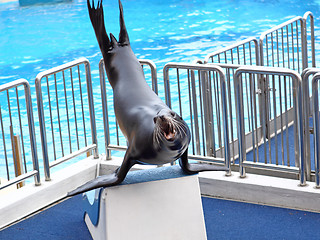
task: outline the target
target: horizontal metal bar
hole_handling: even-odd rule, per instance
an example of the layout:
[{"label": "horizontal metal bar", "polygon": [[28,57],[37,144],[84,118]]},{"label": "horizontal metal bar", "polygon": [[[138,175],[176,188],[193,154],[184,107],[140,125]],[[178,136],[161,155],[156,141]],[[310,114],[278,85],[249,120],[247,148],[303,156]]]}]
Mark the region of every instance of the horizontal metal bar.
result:
[{"label": "horizontal metal bar", "polygon": [[223,72],[220,68],[219,64],[193,64],[175,63],[168,63],[164,66],[163,71],[163,72],[167,72],[170,68],[176,68],[188,70],[192,70],[207,71],[218,71],[216,70]]},{"label": "horizontal metal bar", "polygon": [[128,148],[124,146],[114,145],[108,145],[107,149],[112,150],[126,151],[127,149]]},{"label": "horizontal metal bar", "polygon": [[248,43],[253,42],[257,45],[258,45],[258,40],[256,38],[252,37],[246,39],[231,45],[214,52],[209,54],[205,57],[204,63],[208,63],[209,62],[209,58],[214,56],[231,50],[242,45],[244,45]]},{"label": "horizontal metal bar", "polygon": [[260,40],[265,38],[265,36],[284,27],[285,27],[290,24],[300,20],[301,21],[303,20],[301,16],[297,16],[297,17],[291,19],[285,22],[270,29],[264,32],[260,35]]},{"label": "horizontal metal bar", "polygon": [[268,164],[257,162],[244,161],[243,164],[244,167],[258,168],[270,170],[282,171],[291,173],[295,173],[298,174],[299,172],[299,168],[297,167],[290,167],[282,165]]},{"label": "horizontal metal bar", "polygon": [[88,59],[84,58],[86,57],[82,57],[80,58],[75,60],[59,66],[44,71],[39,73],[36,77],[36,82],[41,81],[41,80],[43,77],[52,75],[58,73],[76,66],[85,63],[85,64],[89,63]]},{"label": "horizontal metal bar", "polygon": [[299,73],[293,70],[285,68],[275,67],[255,66],[251,66],[247,65],[249,66],[243,66],[237,69],[236,73],[235,71],[235,76],[238,77],[243,73],[263,74],[276,74],[279,76],[289,76],[297,79],[297,82],[298,80],[300,85],[301,83],[301,77]]},{"label": "horizontal metal bar", "polygon": [[239,67],[246,66],[244,65],[235,64],[219,63],[206,63],[206,65],[214,65],[218,66],[222,68],[234,69],[238,69]]},{"label": "horizontal metal bar", "polygon": [[29,85],[28,81],[25,79],[20,79],[10,82],[0,85],[0,92],[5,91],[12,88],[17,87],[21,85],[25,85],[23,86]]},{"label": "horizontal metal bar", "polygon": [[223,163],[223,164],[225,163],[225,159],[224,158],[212,157],[206,156],[194,155],[190,155],[189,154],[188,159],[193,160],[201,161],[206,162],[219,163]]},{"label": "horizontal metal bar", "polygon": [[308,80],[308,77],[313,74],[320,72],[320,68],[306,68],[306,70],[305,68],[301,74],[301,77],[303,82]]},{"label": "horizontal metal bar", "polygon": [[66,161],[76,157],[89,151],[94,150],[98,147],[97,146],[96,144],[92,144],[92,145],[87,146],[68,155],[51,162],[50,161],[49,167],[51,168]]},{"label": "horizontal metal bar", "polygon": [[29,172],[28,172],[6,182],[4,184],[0,184],[0,190],[1,190],[9,186],[20,182],[30,177],[34,176],[38,174],[38,171],[34,170]]}]

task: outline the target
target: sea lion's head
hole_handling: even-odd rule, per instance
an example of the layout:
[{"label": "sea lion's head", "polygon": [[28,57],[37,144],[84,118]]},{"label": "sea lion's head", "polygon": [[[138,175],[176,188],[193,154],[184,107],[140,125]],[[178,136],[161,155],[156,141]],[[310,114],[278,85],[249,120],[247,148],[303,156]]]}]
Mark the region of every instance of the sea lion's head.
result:
[{"label": "sea lion's head", "polygon": [[169,109],[163,109],[157,113],[153,120],[155,125],[154,128],[154,133],[153,137],[154,143],[160,147],[161,143],[180,142],[188,145],[190,141],[190,132],[188,127],[184,120],[176,113]]}]

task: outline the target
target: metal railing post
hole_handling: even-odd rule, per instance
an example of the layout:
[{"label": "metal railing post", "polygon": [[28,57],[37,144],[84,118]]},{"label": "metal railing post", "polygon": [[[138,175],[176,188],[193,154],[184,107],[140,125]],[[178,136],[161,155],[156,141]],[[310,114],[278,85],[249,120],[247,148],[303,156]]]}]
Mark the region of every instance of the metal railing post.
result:
[{"label": "metal railing post", "polygon": [[196,154],[199,155],[200,155],[201,151],[200,143],[199,138],[200,140],[199,130],[199,126],[198,115],[198,111],[196,99],[196,94],[195,77],[194,70],[191,70],[191,89],[193,105],[194,117],[195,134],[196,148]]},{"label": "metal railing post", "polygon": [[244,137],[245,133],[245,131],[242,118],[243,118],[243,110],[242,97],[243,99],[241,87],[242,89],[241,78],[241,74],[243,73],[237,70],[236,71],[234,75],[235,93],[236,114],[237,118],[237,125],[238,139],[239,159],[239,169],[240,177],[245,177],[245,169],[243,165],[243,163],[246,159],[246,150]]},{"label": "metal railing post", "polygon": [[27,110],[28,121],[29,133],[31,147],[31,151],[33,160],[33,169],[38,173],[34,176],[35,180],[35,185],[40,185],[40,176],[38,159],[37,148],[35,133],[34,121],[32,104],[31,97],[31,92],[29,83],[26,81],[23,83],[25,91],[25,95]]},{"label": "metal railing post", "polygon": [[46,182],[51,180],[50,175],[50,170],[48,152],[47,140],[46,135],[45,126],[44,113],[42,96],[41,83],[42,76],[38,74],[35,81],[36,90],[37,102],[38,112],[41,141],[41,145],[43,160],[45,178]]},{"label": "metal railing post", "polygon": [[206,147],[207,153],[205,153],[209,156],[215,156],[215,143],[213,135],[214,134],[213,129],[213,122],[212,107],[212,103],[211,90],[209,87],[208,72],[202,71],[200,71],[201,80],[202,88],[203,105],[204,111],[206,138]]},{"label": "metal railing post", "polygon": [[[307,22],[308,16],[310,19],[310,31],[311,37],[310,35],[311,55],[311,62],[312,66],[310,66],[314,68],[316,67],[315,50],[315,46],[314,29],[314,17],[312,13],[313,12],[308,11],[303,15],[303,19],[305,31],[306,50],[307,53],[308,51],[308,37],[307,26]],[[307,58],[307,64],[308,62],[308,56]],[[308,65],[307,66],[308,68]]]},{"label": "metal railing post", "polygon": [[107,98],[106,89],[106,82],[104,70],[104,61],[102,58],[99,63],[99,67],[100,85],[101,92],[102,106],[103,115],[104,127],[105,147],[106,154],[106,158],[107,160],[111,160],[111,151],[108,147],[110,143],[109,121],[108,112]]},{"label": "metal railing post", "polygon": [[305,68],[301,75],[302,80],[303,100],[304,125],[304,144],[305,144],[304,148],[306,163],[306,169],[307,179],[310,179],[311,173],[311,159],[310,146],[311,148],[310,141],[310,134],[309,119],[311,116],[311,112],[313,116],[313,110],[310,111],[310,103],[309,86],[309,82],[308,80],[310,76],[319,72],[320,72],[320,69],[314,68]]},{"label": "metal railing post", "polygon": [[319,169],[320,161],[320,139],[319,118],[319,104],[318,87],[318,83],[320,78],[320,74],[318,73],[313,77],[312,81],[312,85],[313,105],[313,116],[314,136],[314,142],[315,150],[314,148],[315,164],[315,179],[316,187],[320,189],[320,173]]},{"label": "metal railing post", "polygon": [[223,124],[224,130],[223,129],[224,137],[224,153],[226,164],[226,165],[229,169],[229,170],[226,174],[227,176],[231,176],[231,164],[230,147],[229,134],[228,115],[227,98],[226,81],[225,76],[222,69],[220,67],[216,67],[216,69],[215,69],[219,74],[221,91],[222,107],[223,120]]},{"label": "metal railing post", "polygon": [[93,95],[92,86],[91,75],[90,64],[88,60],[84,61],[86,72],[87,89],[88,93],[89,110],[90,114],[90,118],[92,137],[92,143],[96,145],[95,149],[92,151],[94,151],[93,155],[95,159],[99,158],[98,148],[97,141],[96,125],[94,108]]}]

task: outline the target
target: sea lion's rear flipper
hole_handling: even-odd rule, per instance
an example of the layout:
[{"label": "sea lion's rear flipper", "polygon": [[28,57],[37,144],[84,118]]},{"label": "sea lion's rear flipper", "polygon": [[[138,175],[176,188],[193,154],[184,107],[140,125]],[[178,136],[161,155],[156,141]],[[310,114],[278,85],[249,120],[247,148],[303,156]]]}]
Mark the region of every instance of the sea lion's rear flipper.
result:
[{"label": "sea lion's rear flipper", "polygon": [[111,47],[111,45],[110,41],[106,32],[104,21],[104,15],[103,11],[102,0],[101,1],[99,0],[96,9],[94,5],[94,0],[92,1],[92,5],[91,7],[90,0],[87,0],[87,3],[89,14],[90,19],[95,32],[96,37],[102,54],[106,53]]},{"label": "sea lion's rear flipper", "polygon": [[119,0],[120,19],[120,27],[119,40],[119,44],[124,45],[130,44],[129,43],[129,39],[125,24],[123,14],[123,9],[121,1]]},{"label": "sea lion's rear flipper", "polygon": [[90,0],[87,0],[87,2],[89,14],[90,19],[95,32],[96,37],[98,41],[99,46],[102,53],[104,55],[115,47],[119,45],[123,46],[124,45],[128,45],[129,43],[129,39],[127,31],[125,25],[123,14],[123,10],[122,5],[120,0],[119,0],[120,20],[120,26],[119,41],[116,40],[112,34],[110,34],[110,40],[108,37],[105,27],[104,18],[104,14],[103,9],[102,0],[98,0],[98,3],[96,9],[94,5],[94,0],[92,0],[92,5],[90,4]]},{"label": "sea lion's rear flipper", "polygon": [[199,172],[206,171],[229,171],[229,168],[220,166],[216,166],[208,164],[192,163],[190,164],[188,161],[188,149],[187,149],[180,158],[179,163],[184,172],[185,172],[188,174],[195,174]]},{"label": "sea lion's rear flipper", "polygon": [[70,192],[68,192],[67,197],[69,197],[88,191],[98,188],[103,187],[114,186],[119,184],[123,181],[131,167],[137,162],[131,158],[128,152],[130,152],[128,147],[128,149],[126,153],[122,164],[114,173],[97,177],[97,178],[90,181]]}]

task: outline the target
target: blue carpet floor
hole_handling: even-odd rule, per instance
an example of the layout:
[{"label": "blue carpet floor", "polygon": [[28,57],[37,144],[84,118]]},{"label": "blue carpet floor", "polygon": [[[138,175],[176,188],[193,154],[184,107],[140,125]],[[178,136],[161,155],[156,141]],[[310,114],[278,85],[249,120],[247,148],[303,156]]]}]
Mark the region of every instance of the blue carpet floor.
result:
[{"label": "blue carpet floor", "polygon": [[[217,239],[221,240],[226,239],[252,239],[256,240],[263,239],[286,239],[290,240],[299,239],[320,239],[320,214],[308,212],[244,203],[217,199],[202,197],[206,225],[208,240],[212,240]],[[83,220],[83,213],[82,209],[81,196],[76,196],[50,208],[28,219],[1,231],[0,236],[0,240],[63,240],[68,239],[72,240],[91,239],[90,234]]]}]

